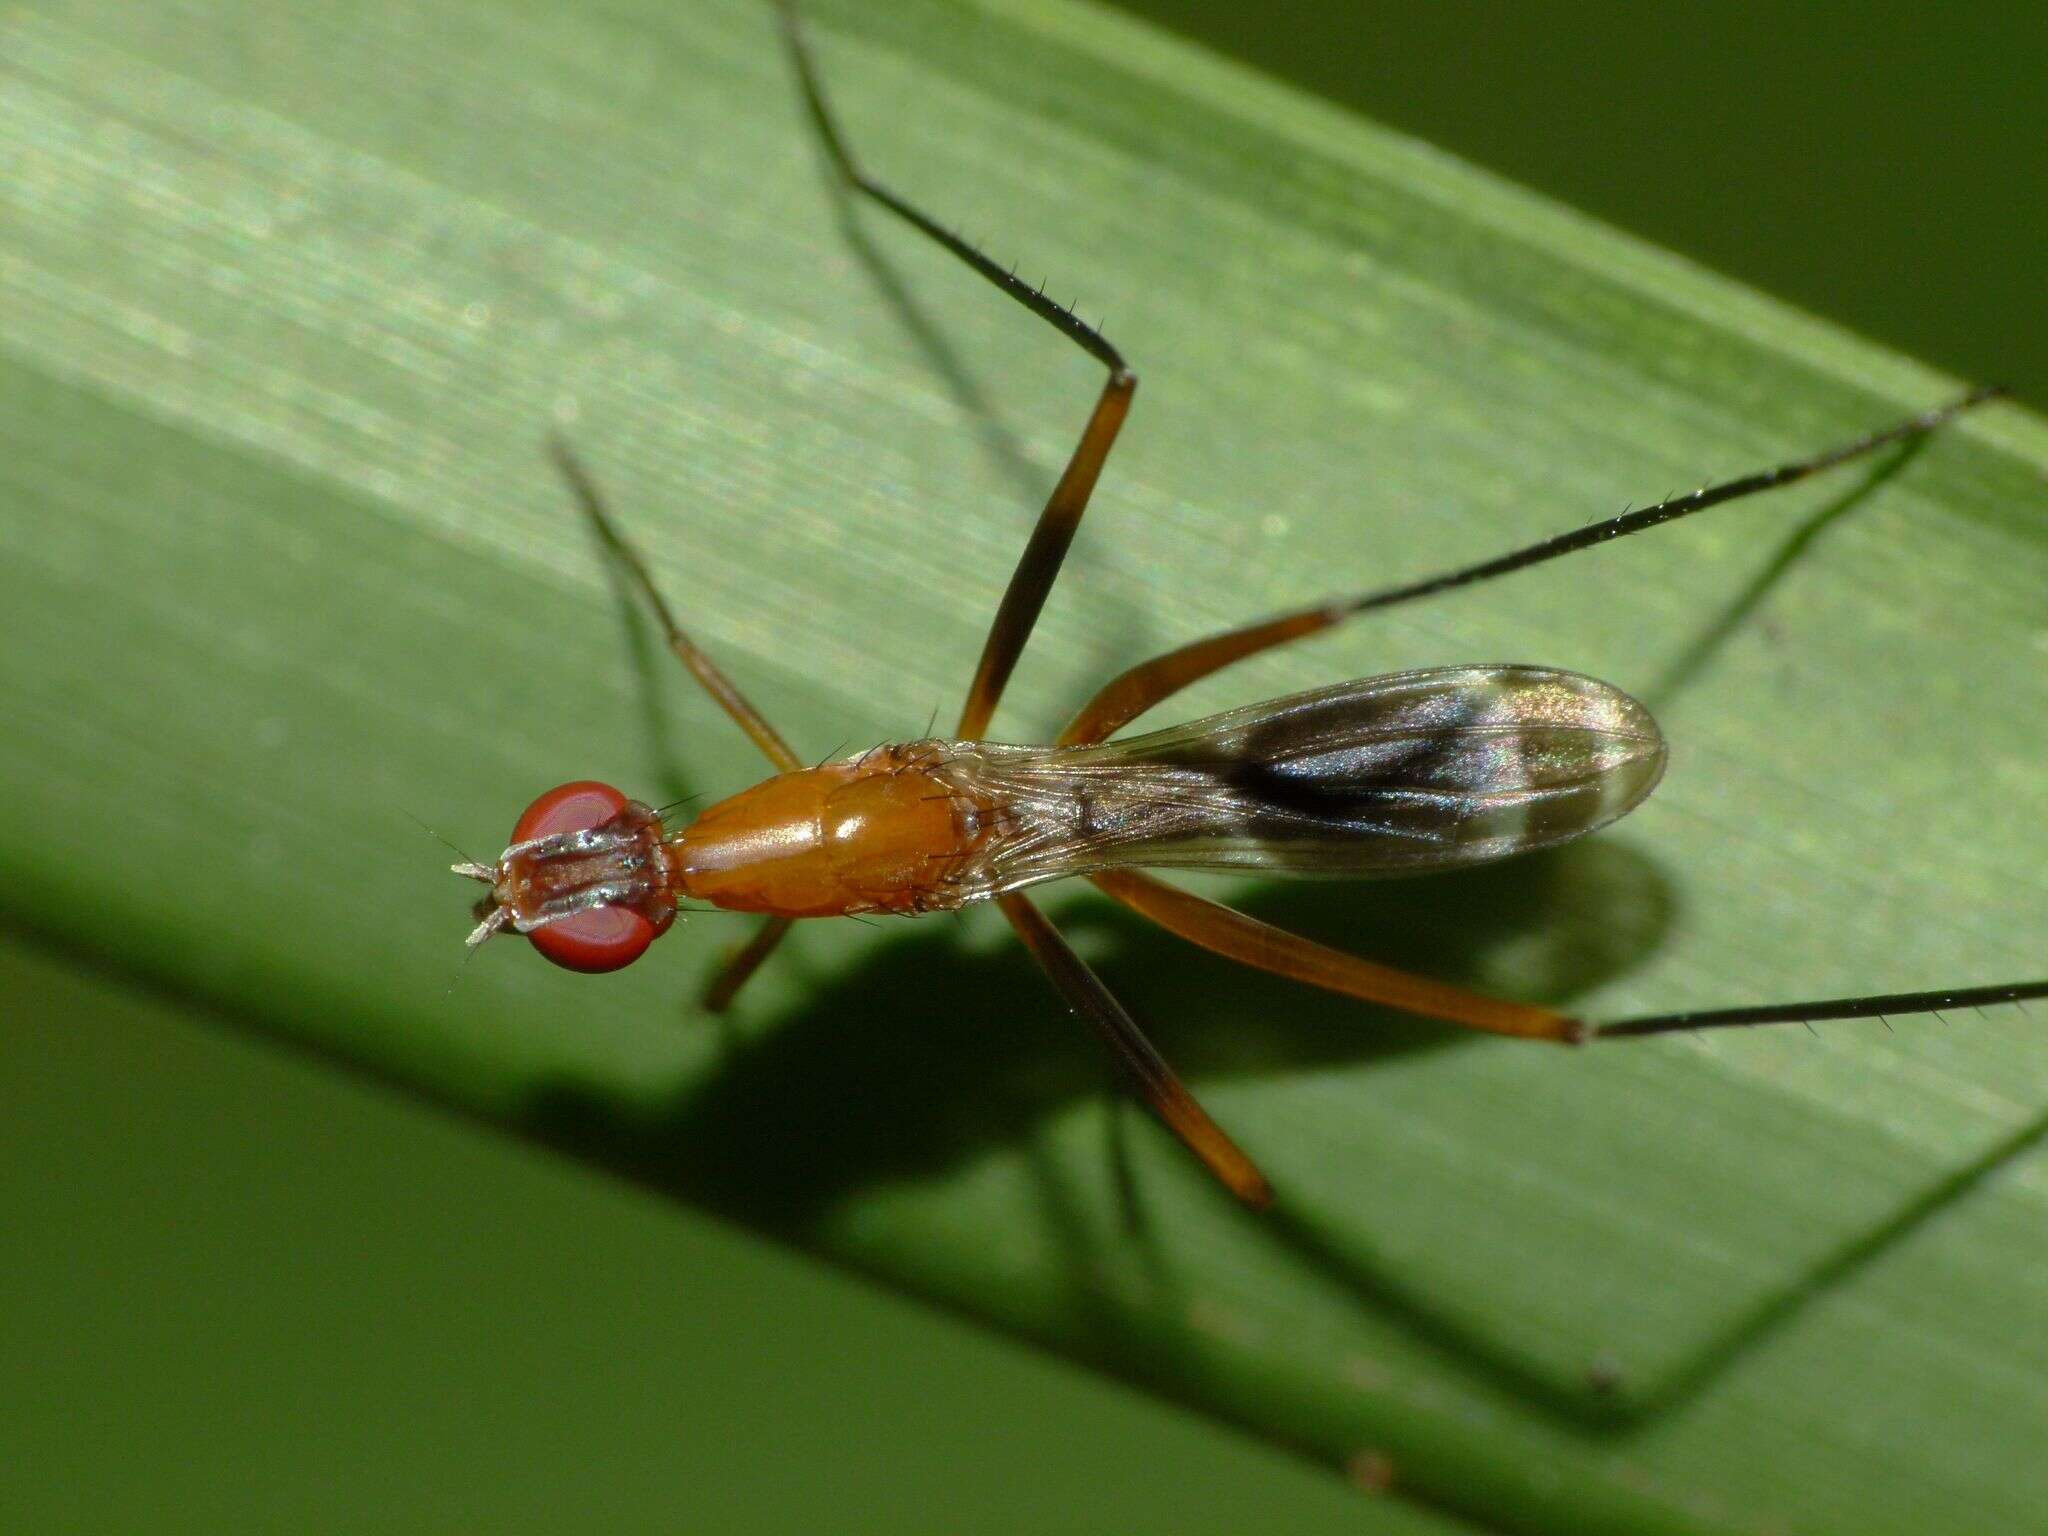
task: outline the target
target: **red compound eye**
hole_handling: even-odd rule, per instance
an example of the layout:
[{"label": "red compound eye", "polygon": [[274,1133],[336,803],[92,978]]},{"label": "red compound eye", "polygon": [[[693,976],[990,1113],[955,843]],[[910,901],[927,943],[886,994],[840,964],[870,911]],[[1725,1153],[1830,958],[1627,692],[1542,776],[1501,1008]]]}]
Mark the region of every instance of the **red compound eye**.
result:
[{"label": "red compound eye", "polygon": [[[539,927],[527,935],[535,950],[554,964],[576,972],[601,973],[620,969],[638,959],[669,924],[656,924],[629,907],[597,907]],[[594,828],[613,818],[629,803],[627,797],[617,788],[595,781],[572,781],[545,792],[530,805],[518,821],[511,838],[514,844],[545,836]]]},{"label": "red compound eye", "polygon": [[628,797],[614,787],[600,782],[585,780],[562,784],[544,793],[529,805],[516,825],[511,838],[515,844],[550,835],[594,828],[618,814],[628,804]]},{"label": "red compound eye", "polygon": [[603,973],[620,969],[641,957],[658,933],[656,926],[631,908],[611,906],[594,908],[539,927],[526,936],[543,957],[563,968],[582,973]]}]

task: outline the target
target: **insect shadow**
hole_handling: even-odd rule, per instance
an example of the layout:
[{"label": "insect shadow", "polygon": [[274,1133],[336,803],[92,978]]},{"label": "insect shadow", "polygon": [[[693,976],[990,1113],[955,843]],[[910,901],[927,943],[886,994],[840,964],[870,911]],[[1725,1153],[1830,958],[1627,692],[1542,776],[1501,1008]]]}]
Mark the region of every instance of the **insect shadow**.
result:
[{"label": "insect shadow", "polygon": [[[983,953],[962,943],[958,925],[926,922],[870,949],[855,966],[807,985],[800,1008],[732,1040],[718,1066],[661,1113],[619,1125],[609,1096],[562,1085],[529,1108],[528,1126],[548,1139],[625,1164],[637,1176],[748,1222],[800,1239],[828,1211],[873,1183],[942,1175],[991,1147],[1021,1144],[1075,1099],[1100,1097],[1108,1081],[1098,1048],[1047,993],[1020,952]],[[1418,903],[1413,883],[1272,885],[1243,904],[1265,920],[1328,935],[1370,935],[1373,955],[1463,984],[1484,985],[1508,945],[1524,989],[1559,1002],[1633,966],[1654,949],[1671,916],[1669,887],[1651,864],[1625,844],[1577,845],[1435,880],[1428,903]],[[1193,1081],[1274,1075],[1464,1046],[1479,1036],[1276,980],[1205,956],[1102,899],[1083,896],[1062,911],[1106,974],[1128,978],[1139,1008]],[[1572,913],[1531,940],[1527,914],[1548,907]]]},{"label": "insect shadow", "polygon": [[[1124,1137],[1157,1133],[1107,1074],[1089,1037],[1064,1016],[1020,953],[967,943],[958,926],[926,923],[870,947],[856,964],[805,987],[802,1003],[733,1037],[717,1065],[664,1103],[623,1113],[610,1087],[563,1078],[530,1095],[518,1115],[522,1131],[554,1149],[801,1247],[812,1247],[829,1218],[874,1185],[941,1178],[996,1148],[1019,1148],[1048,1234],[1074,1278],[1065,1351],[1177,1396],[1185,1392],[1184,1363],[1167,1342],[1186,1305],[1171,1259],[1153,1239],[1145,1191],[1118,1154]],[[1558,1005],[1648,959],[1677,914],[1670,883],[1639,850],[1612,838],[1431,880],[1429,902],[1417,903],[1415,883],[1271,885],[1241,901],[1254,916],[1331,936],[1371,933],[1374,956],[1476,986],[1497,977],[1504,950],[1527,988]],[[1592,1433],[1625,1436],[1710,1386],[1724,1367],[2048,1137],[2045,1115],[1732,1316],[1686,1357],[1645,1381],[1566,1380],[1434,1304],[1400,1270],[1280,1205],[1248,1223],[1311,1268],[1481,1379]],[[1196,1084],[1379,1063],[1477,1044],[1474,1034],[1275,981],[1201,956],[1104,900],[1081,896],[1059,913],[1129,992]],[[1041,1151],[1041,1128],[1078,1102],[1107,1100],[1105,1164],[1124,1194],[1126,1230],[1105,1236],[1065,1165]],[[1135,1248],[1150,1289],[1106,1299],[1083,1282],[1118,1241]],[[1527,914],[1548,907],[1552,919],[1532,942]]]},{"label": "insect shadow", "polygon": [[[680,1087],[669,1102],[624,1113],[606,1086],[558,1080],[526,1101],[522,1128],[548,1145],[802,1247],[813,1245],[830,1220],[872,1186],[943,1178],[996,1149],[1017,1149],[1048,1240],[1073,1284],[1068,1351],[1168,1389],[1176,1362],[1161,1354],[1162,1320],[1185,1315],[1178,1270],[1147,1216],[1147,1192],[1114,1149],[1156,1130],[1120,1093],[1092,1039],[1051,998],[1021,952],[973,943],[960,926],[927,921],[868,947],[855,964],[807,982],[799,1005],[736,1033],[712,1070]],[[1429,880],[1428,901],[1418,901],[1416,882],[1270,884],[1242,903],[1263,920],[1359,943],[1381,960],[1478,986],[1512,972],[1524,990],[1561,1004],[1652,954],[1674,915],[1670,886],[1654,865],[1627,843],[1609,839]],[[1092,894],[1062,904],[1058,918],[1081,936],[1096,964],[1125,987],[1194,1085],[1371,1064],[1468,1046],[1479,1036],[1252,973],[1208,957]],[[1284,1204],[1256,1224],[1311,1266],[1332,1267],[1366,1307],[1392,1314],[1469,1366],[1539,1399],[1564,1395],[1494,1341],[1465,1335],[1391,1275],[1376,1273],[1285,1216]],[[1041,1145],[1042,1129],[1081,1102],[1106,1104],[1105,1165],[1123,1193],[1124,1227],[1103,1229],[1070,1164]],[[1147,1276],[1143,1294],[1108,1300],[1083,1282],[1105,1260],[1114,1244]],[[1532,938],[1530,912],[1552,915]]]}]

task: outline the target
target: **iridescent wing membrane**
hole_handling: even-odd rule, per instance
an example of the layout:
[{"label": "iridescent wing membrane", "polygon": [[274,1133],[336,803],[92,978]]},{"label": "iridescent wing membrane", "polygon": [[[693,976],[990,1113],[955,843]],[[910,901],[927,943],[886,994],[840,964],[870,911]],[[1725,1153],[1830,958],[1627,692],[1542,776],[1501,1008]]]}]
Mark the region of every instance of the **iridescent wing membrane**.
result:
[{"label": "iridescent wing membrane", "polygon": [[1482,863],[1579,837],[1627,813],[1652,790],[1664,769],[1666,744],[1645,707],[1593,678],[1552,669],[1496,665],[1421,670],[1364,679],[1266,702],[1135,737],[1082,747],[1051,748],[948,742],[938,774],[970,801],[1004,808],[994,834],[952,876],[958,900],[981,899],[1047,880],[1127,867],[1245,869],[1346,876],[1399,876]]}]

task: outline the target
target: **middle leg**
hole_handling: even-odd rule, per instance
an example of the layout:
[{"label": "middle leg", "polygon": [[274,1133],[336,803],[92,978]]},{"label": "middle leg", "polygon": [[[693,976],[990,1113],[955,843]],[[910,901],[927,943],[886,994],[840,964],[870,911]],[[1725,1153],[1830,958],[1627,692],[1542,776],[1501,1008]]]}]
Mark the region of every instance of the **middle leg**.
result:
[{"label": "middle leg", "polygon": [[782,34],[814,131],[842,182],[930,240],[1013,301],[1030,311],[1105,367],[1109,374],[1069,461],[1046,504],[1000,602],[985,643],[954,735],[969,740],[983,736],[1060,570],[1097,481],[1127,415],[1138,380],[1118,349],[1095,327],[999,265],[901,195],[867,173],[853,155],[829,105],[792,0],[776,0]]}]

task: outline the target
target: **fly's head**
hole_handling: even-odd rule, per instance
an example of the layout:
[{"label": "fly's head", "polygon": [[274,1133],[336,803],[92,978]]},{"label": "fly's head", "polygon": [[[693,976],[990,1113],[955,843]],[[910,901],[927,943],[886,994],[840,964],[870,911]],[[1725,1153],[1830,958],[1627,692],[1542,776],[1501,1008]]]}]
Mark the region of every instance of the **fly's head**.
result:
[{"label": "fly's head", "polygon": [[544,957],[563,968],[588,973],[615,971],[637,959],[671,924],[676,914],[661,820],[651,808],[598,781],[573,781],[546,792],[532,803],[517,823],[510,843],[493,866],[463,861],[452,870],[490,888],[475,904],[476,925],[466,941],[472,949],[504,929],[523,934]]}]

